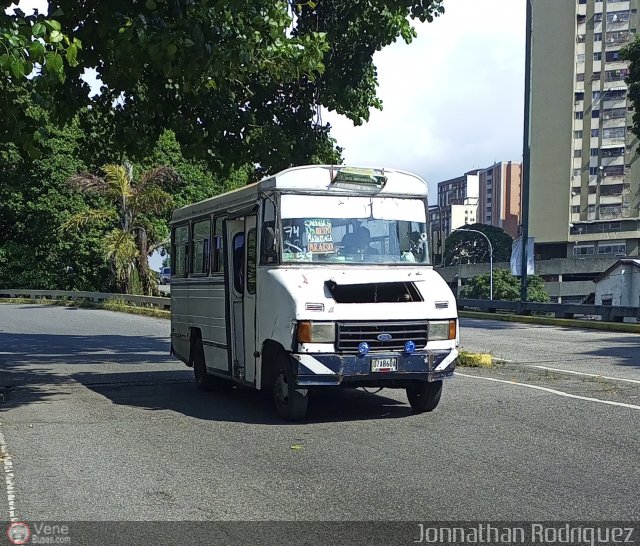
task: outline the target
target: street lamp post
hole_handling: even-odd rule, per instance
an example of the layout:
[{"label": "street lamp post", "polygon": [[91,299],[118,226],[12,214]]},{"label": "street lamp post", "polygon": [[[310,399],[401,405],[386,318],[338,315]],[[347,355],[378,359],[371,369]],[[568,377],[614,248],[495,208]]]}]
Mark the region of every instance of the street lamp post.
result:
[{"label": "street lamp post", "polygon": [[461,231],[474,233],[482,235],[486,240],[488,244],[489,248],[490,270],[490,300],[493,300],[493,251],[491,242],[487,235],[482,232],[478,230],[463,228],[457,228],[451,231]]}]

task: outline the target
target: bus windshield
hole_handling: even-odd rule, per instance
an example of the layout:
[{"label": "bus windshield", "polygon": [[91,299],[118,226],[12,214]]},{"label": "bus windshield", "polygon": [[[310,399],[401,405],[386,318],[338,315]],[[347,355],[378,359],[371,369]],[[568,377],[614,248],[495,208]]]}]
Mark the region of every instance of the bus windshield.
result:
[{"label": "bus windshield", "polygon": [[317,196],[283,195],[281,199],[281,243],[283,263],[324,263],[429,264],[425,207],[421,199],[404,199],[381,197]]}]

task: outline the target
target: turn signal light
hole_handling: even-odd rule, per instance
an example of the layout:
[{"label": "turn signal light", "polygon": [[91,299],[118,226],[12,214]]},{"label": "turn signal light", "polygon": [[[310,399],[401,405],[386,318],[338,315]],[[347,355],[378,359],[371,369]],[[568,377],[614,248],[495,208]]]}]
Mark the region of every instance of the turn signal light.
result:
[{"label": "turn signal light", "polygon": [[448,336],[451,340],[456,338],[456,332],[457,322],[455,319],[449,321],[449,334]]}]

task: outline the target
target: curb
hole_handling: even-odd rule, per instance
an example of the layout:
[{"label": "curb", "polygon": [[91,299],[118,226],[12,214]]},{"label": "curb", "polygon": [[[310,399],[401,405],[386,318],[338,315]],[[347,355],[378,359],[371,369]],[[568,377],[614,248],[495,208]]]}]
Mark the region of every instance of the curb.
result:
[{"label": "curb", "polygon": [[544,325],[580,329],[589,329],[614,332],[633,333],[640,334],[640,324],[594,321],[548,317],[527,316],[523,315],[489,313],[470,311],[459,311],[459,316],[465,318],[472,318],[508,322],[513,322]]}]

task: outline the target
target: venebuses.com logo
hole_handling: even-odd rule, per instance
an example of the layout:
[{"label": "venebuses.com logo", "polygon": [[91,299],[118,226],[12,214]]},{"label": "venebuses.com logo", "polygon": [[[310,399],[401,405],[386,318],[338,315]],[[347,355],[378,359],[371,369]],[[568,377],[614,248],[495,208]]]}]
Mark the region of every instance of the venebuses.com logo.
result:
[{"label": "venebuses.com logo", "polygon": [[26,523],[22,522],[12,522],[7,529],[7,536],[10,543],[16,545],[22,545],[28,543],[31,536],[31,532],[29,527]]}]

